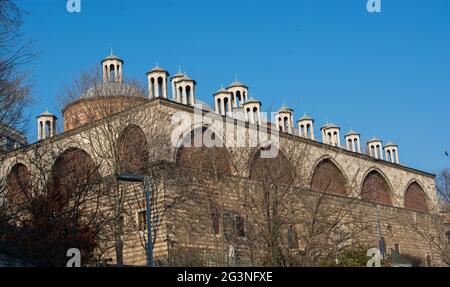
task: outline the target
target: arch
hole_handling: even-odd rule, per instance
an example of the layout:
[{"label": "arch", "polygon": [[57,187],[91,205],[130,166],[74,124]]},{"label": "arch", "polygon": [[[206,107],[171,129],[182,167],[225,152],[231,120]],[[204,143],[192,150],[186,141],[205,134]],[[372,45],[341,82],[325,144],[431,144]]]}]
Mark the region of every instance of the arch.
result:
[{"label": "arch", "polygon": [[[200,135],[203,139],[208,128],[204,126],[191,129],[191,131],[187,136],[183,138],[176,153],[176,164],[181,167],[189,169],[201,170],[202,171],[219,175],[231,175],[231,157],[226,147],[222,144],[212,147],[208,147],[203,144],[199,147],[197,147],[193,144],[200,142],[195,137]],[[215,132],[208,131],[212,133],[207,135],[213,140],[217,141]]]},{"label": "arch", "polygon": [[318,161],[313,170],[313,174],[311,178],[311,189],[315,191],[345,196],[348,194],[348,183],[347,179],[342,171],[332,159],[327,157]]},{"label": "arch", "polygon": [[366,175],[363,180],[361,192],[361,198],[364,200],[370,201],[387,205],[392,205],[391,195],[393,194],[391,186],[389,182],[382,172],[376,169],[371,169]]},{"label": "arch", "polygon": [[229,101],[228,97],[224,97],[223,101],[224,105],[224,112],[225,114],[229,112]]},{"label": "arch", "polygon": [[110,81],[114,81],[115,79],[115,68],[114,64],[111,64],[110,66],[109,75],[109,79]]},{"label": "arch", "polygon": [[158,89],[156,90],[158,90],[158,94],[157,97],[163,97],[163,79],[162,77],[158,77],[157,80]]},{"label": "arch", "polygon": [[427,196],[424,190],[420,184],[416,181],[414,180],[413,182],[409,183],[405,192],[404,197],[404,207],[407,209],[420,212],[424,212],[424,213],[428,212]]},{"label": "arch", "polygon": [[277,184],[279,183],[289,185],[293,184],[295,177],[295,169],[283,152],[278,148],[280,147],[275,146],[278,150],[277,156],[272,158],[261,158],[261,152],[265,150],[270,150],[273,146],[270,144],[263,147],[258,148],[251,158],[249,177],[251,179],[270,184]]},{"label": "arch", "polygon": [[65,204],[66,197],[78,191],[89,191],[93,189],[95,185],[100,184],[101,180],[101,176],[99,172],[99,166],[97,166],[90,155],[84,150],[77,148],[69,148],[59,155],[52,167],[50,181],[50,195],[56,200],[55,204],[58,203]]},{"label": "arch", "polygon": [[24,200],[30,195],[31,181],[31,177],[30,172],[27,166],[21,163],[16,163],[11,169],[8,174],[6,178],[6,188],[7,186],[6,194],[6,198],[13,204],[19,204]]},{"label": "arch", "polygon": [[142,175],[146,174],[148,171],[149,156],[148,151],[148,144],[146,136],[143,130],[138,126],[133,124],[126,127],[122,132],[119,138],[118,147],[118,151],[119,173],[130,173]]},{"label": "arch", "polygon": [[187,85],[185,88],[186,92],[186,103],[187,105],[191,105],[192,101],[191,96],[192,98],[191,90],[191,86]]}]

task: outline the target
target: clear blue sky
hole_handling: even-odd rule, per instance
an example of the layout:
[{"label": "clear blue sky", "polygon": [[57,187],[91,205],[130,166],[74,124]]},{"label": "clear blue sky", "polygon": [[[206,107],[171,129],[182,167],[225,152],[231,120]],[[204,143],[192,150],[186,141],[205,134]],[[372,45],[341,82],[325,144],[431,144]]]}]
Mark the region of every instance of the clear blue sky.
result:
[{"label": "clear blue sky", "polygon": [[197,81],[197,98],[212,104],[212,93],[233,81],[237,72],[240,80],[249,86],[251,95],[263,101],[263,111],[275,111],[285,102],[294,109],[296,120],[306,112],[316,119],[316,130],[328,120],[340,125],[344,134],[351,128],[360,132],[364,141],[374,136],[399,143],[400,161],[405,165],[431,172],[450,166],[450,158],[444,156],[444,150],[450,150],[450,0],[382,0],[383,13],[369,14],[366,9],[366,0],[280,0],[274,1],[252,0],[168,0],[160,1],[138,0],[82,0],[82,14],[67,14],[65,0],[17,1],[30,14],[25,17],[24,33],[34,41],[33,46],[40,53],[38,59],[26,69],[32,73],[33,93],[36,102],[30,111],[31,115],[30,141],[35,141],[34,117],[47,108],[59,116],[57,96],[80,72],[94,66],[114,48],[114,53],[125,59],[124,74],[146,81],[145,73],[157,63],[173,74],[177,72],[179,66]]}]

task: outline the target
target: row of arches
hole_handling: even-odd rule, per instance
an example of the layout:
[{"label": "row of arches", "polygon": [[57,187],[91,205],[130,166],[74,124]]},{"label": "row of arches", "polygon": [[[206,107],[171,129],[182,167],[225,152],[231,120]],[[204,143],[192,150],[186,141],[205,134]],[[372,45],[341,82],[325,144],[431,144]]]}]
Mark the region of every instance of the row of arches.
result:
[{"label": "row of arches", "polygon": [[[198,168],[218,172],[227,175],[231,175],[231,159],[227,149],[225,147],[215,148],[182,147],[177,150],[177,164],[189,168]],[[260,155],[262,151],[271,147],[266,147],[258,150],[252,157],[250,167],[249,178],[260,181],[267,181],[288,184],[292,184],[295,176],[294,172],[295,168],[280,150],[277,157],[273,158],[262,158]],[[351,192],[347,178],[337,164],[330,158],[323,158],[314,166],[310,181],[310,188],[315,191],[328,193],[340,196],[350,196]],[[358,193],[362,200],[373,202],[386,205],[393,205],[393,190],[386,176],[380,170],[372,169],[364,177]],[[417,181],[413,181],[407,186],[404,196],[404,208],[411,210],[422,212],[428,212],[428,201],[425,191]],[[189,138],[191,142],[194,138],[194,131]],[[205,129],[201,133],[197,133],[197,136],[203,136]]]},{"label": "row of arches", "polygon": [[[195,130],[185,137],[176,154],[176,164],[181,167],[192,169],[199,169],[221,175],[232,175],[232,162],[230,154],[226,147],[194,147],[194,142],[199,142],[195,137],[208,135],[213,141],[217,141],[215,134],[210,132],[205,128]],[[56,190],[63,191],[81,185],[88,186],[96,183],[101,177],[96,163],[87,152],[78,148],[69,148],[57,157],[51,171],[52,186]],[[139,127],[135,125],[129,125],[122,132],[118,139],[117,152],[120,173],[126,173],[145,174],[148,169],[149,159],[149,148],[145,132]],[[295,177],[295,168],[280,150],[276,158],[264,158],[260,156],[262,151],[271,148],[270,146],[256,150],[251,160],[249,175],[249,179],[287,184],[292,184]],[[314,166],[310,181],[310,188],[315,191],[329,193],[341,196],[350,196],[349,184],[345,175],[335,162],[330,158],[323,158]],[[372,170],[367,173],[362,182],[360,194],[361,199],[387,205],[393,205],[392,199],[393,191],[386,177],[379,170]],[[26,196],[28,187],[30,183],[30,171],[24,164],[19,163],[13,166],[7,177],[8,189],[15,200],[20,200],[21,196]],[[404,207],[408,209],[423,212],[428,212],[427,197],[425,191],[418,182],[414,181],[408,185],[404,195]]]}]

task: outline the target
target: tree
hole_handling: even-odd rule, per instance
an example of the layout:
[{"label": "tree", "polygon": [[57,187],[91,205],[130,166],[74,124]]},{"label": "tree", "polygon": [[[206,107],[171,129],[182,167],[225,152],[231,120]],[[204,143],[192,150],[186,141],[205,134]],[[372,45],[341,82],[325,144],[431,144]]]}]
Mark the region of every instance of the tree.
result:
[{"label": "tree", "polygon": [[136,218],[136,212],[145,208],[145,197],[141,184],[129,184],[118,181],[117,175],[123,173],[132,173],[138,175],[146,176],[150,181],[152,191],[153,227],[153,243],[159,235],[159,226],[163,224],[162,218],[164,206],[160,204],[159,192],[161,172],[167,169],[166,164],[154,157],[158,154],[153,148],[163,148],[164,144],[171,141],[160,126],[170,122],[169,115],[161,113],[148,114],[136,107],[150,102],[146,95],[145,90],[138,81],[126,78],[121,82],[104,81],[97,69],[82,73],[80,77],[67,86],[60,97],[65,120],[65,130],[72,129],[91,124],[91,129],[79,135],[80,139],[94,157],[100,161],[101,169],[106,171],[110,175],[104,179],[107,195],[103,200],[103,204],[107,205],[112,211],[112,218],[102,232],[103,239],[100,248],[105,257],[110,255],[111,251],[115,253],[115,260],[118,265],[122,265],[124,261],[123,254],[123,247],[125,242],[139,241],[142,249],[146,251],[147,234]]},{"label": "tree", "polygon": [[[77,248],[81,251],[83,264],[88,264],[98,243],[100,232],[109,219],[108,212],[100,204],[104,189],[102,178],[99,172],[99,168],[85,151],[78,149],[70,149],[63,151],[62,146],[48,145],[36,145],[31,149],[13,158],[13,166],[6,179],[6,184],[0,188],[0,206],[2,213],[0,224],[2,231],[0,246],[38,266],[65,266],[67,249]],[[62,151],[55,155],[54,149]]]},{"label": "tree", "polygon": [[22,23],[22,16],[24,12],[18,8],[14,2],[10,0],[0,0],[0,140],[8,131],[6,127],[15,128],[25,123],[23,117],[24,109],[31,101],[29,96],[30,92],[30,87],[24,74],[17,71],[20,66],[30,62],[34,55],[29,52],[29,43],[23,44],[20,32],[20,28]]}]

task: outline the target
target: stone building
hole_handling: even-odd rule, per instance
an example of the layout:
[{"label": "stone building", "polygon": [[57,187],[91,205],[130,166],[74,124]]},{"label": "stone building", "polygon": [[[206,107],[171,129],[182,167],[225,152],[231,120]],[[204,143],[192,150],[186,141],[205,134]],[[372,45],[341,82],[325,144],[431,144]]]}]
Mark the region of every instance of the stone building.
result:
[{"label": "stone building", "polygon": [[[76,177],[80,165],[89,168],[97,166],[98,177],[107,178],[122,172],[145,174],[151,179],[153,189],[154,255],[161,262],[172,265],[181,264],[196,257],[196,264],[264,264],[260,259],[262,230],[256,217],[260,197],[254,197],[254,203],[247,201],[260,191],[272,189],[279,184],[284,195],[282,229],[277,237],[289,255],[305,253],[306,229],[302,223],[309,224],[306,214],[312,200],[324,194],[327,204],[320,207],[325,211],[352,206],[348,214],[339,219],[339,228],[331,228],[322,240],[335,242],[328,246],[356,243],[377,247],[381,236],[388,248],[426,259],[437,265],[443,264],[437,251],[409,227],[437,207],[433,174],[411,168],[400,164],[397,145],[390,143],[383,146],[381,140],[375,138],[367,142],[365,152],[361,147],[360,134],[352,130],[345,135],[345,144],[341,143],[340,127],[330,122],[321,127],[321,139],[314,134],[314,119],[306,114],[298,120],[295,128],[294,110],[284,105],[275,115],[263,115],[261,102],[249,96],[249,88],[238,80],[213,94],[214,108],[199,101],[196,92],[196,81],[180,71],[170,78],[168,72],[158,66],[147,72],[148,94],[125,82],[123,75],[124,61],[112,54],[101,62],[103,74],[102,80],[64,108],[64,131],[57,135],[55,129],[57,118],[49,113],[38,116],[38,142],[8,154],[0,158],[2,176],[12,189],[17,185],[13,174],[20,174],[20,179],[29,178],[38,171],[33,162],[37,150],[51,149],[51,155],[43,155],[49,162],[44,169],[49,178],[56,178],[61,182],[70,177]],[[120,190],[126,190],[128,210],[121,220],[136,228],[121,236],[124,264],[145,264],[145,205],[141,184],[120,183]],[[363,229],[351,238],[339,239],[356,222],[343,222],[357,213]],[[102,255],[115,260],[114,245]],[[74,174],[62,175],[58,172],[74,169]]]}]

